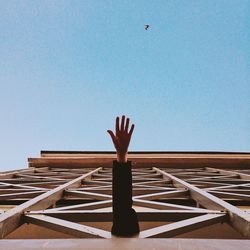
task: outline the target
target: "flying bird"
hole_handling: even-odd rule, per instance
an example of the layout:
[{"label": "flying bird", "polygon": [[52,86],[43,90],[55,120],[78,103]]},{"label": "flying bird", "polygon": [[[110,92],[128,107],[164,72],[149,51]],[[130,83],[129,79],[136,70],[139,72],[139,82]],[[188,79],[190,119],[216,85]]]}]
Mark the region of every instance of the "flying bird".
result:
[{"label": "flying bird", "polygon": [[145,24],[144,27],[145,31],[146,29],[147,31],[150,26],[147,24]]}]

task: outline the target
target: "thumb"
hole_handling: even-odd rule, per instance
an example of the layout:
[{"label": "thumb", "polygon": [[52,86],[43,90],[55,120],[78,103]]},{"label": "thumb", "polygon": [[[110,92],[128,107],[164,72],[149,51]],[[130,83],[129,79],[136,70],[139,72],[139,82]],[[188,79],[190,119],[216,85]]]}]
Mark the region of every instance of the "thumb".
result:
[{"label": "thumb", "polygon": [[114,131],[108,130],[107,131],[110,135],[114,144],[115,144],[116,140],[116,138],[113,132]]}]

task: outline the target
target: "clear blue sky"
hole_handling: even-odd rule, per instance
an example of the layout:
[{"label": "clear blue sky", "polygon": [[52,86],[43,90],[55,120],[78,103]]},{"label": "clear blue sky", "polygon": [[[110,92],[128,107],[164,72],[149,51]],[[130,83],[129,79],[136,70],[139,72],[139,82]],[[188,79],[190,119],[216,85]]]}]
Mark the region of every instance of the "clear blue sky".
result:
[{"label": "clear blue sky", "polygon": [[[30,156],[38,156],[41,149],[52,150],[114,150],[106,129],[113,128],[116,115],[128,114],[135,123],[134,137],[131,142],[130,150],[250,151],[250,1],[213,0],[179,1],[170,0],[154,1],[117,0],[111,1],[92,0],[52,1],[26,1],[0,0],[0,154],[0,166],[2,170],[26,167],[26,159]],[[151,24],[148,31],[144,30],[144,23]]]}]

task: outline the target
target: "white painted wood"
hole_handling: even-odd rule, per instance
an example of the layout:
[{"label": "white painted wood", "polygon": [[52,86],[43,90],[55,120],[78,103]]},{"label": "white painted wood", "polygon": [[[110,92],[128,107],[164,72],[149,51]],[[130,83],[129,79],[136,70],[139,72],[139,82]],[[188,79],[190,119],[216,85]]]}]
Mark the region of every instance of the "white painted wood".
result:
[{"label": "white painted wood", "polygon": [[250,180],[250,176],[249,174],[245,174],[240,172],[238,172],[231,170],[225,170],[214,168],[212,168],[206,167],[206,170],[211,171],[216,171],[222,174],[235,175],[242,179]]},{"label": "white painted wood", "polygon": [[63,196],[64,189],[75,186],[79,186],[81,184],[82,180],[92,175],[93,173],[98,172],[99,168],[98,168],[94,170],[68,182],[44,193],[14,208],[9,210],[3,214],[0,215],[0,237],[2,238],[17,228],[21,223],[21,217],[24,212],[30,210],[44,209],[52,205]]},{"label": "white painted wood", "polygon": [[171,237],[190,231],[206,226],[214,224],[220,222],[224,222],[226,218],[227,217],[223,214],[207,214],[184,220],[169,224],[153,228],[140,232],[139,237],[139,238],[160,237],[164,236],[165,237]]},{"label": "white painted wood", "polygon": [[32,214],[34,215],[25,215],[24,218],[25,221],[31,223],[52,229],[61,232],[72,235],[79,238],[86,237],[86,234],[91,235],[93,235],[97,237],[107,238],[111,238],[111,233],[100,229],[68,221],[44,215],[36,215]]},{"label": "white painted wood", "polygon": [[174,184],[178,186],[178,187],[181,186],[189,189],[190,193],[190,196],[199,203],[205,207],[209,209],[214,209],[227,211],[227,212],[229,216],[229,223],[239,232],[243,235],[249,238],[250,238],[250,215],[236,207],[226,202],[211,194],[192,185],[168,173],[157,168],[154,168],[154,169],[168,178],[171,178]]},{"label": "white painted wood", "polygon": [[97,192],[93,192],[79,191],[76,190],[72,191],[67,191],[66,189],[65,193],[66,195],[70,195],[84,198],[91,198],[99,200],[108,200],[112,199],[112,196],[111,195],[103,194],[98,194]]},{"label": "white painted wood", "polygon": [[178,190],[180,189],[177,190],[161,192],[158,192],[150,194],[146,194],[142,195],[134,196],[134,199],[152,200],[155,199],[165,198],[180,197],[187,197],[189,193],[187,189]]}]

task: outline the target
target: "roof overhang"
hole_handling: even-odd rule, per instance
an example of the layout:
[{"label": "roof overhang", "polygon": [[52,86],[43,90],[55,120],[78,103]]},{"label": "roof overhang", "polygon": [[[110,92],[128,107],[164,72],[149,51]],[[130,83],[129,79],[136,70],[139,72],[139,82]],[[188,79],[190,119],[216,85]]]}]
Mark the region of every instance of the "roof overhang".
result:
[{"label": "roof overhang", "polygon": [[[151,151],[135,151],[128,154],[128,159],[132,161],[135,168],[146,167],[155,167],[180,168],[188,168],[211,167],[223,168],[244,169],[250,169],[250,152],[189,152]],[[37,167],[35,168],[44,167],[67,168],[89,168],[102,166],[103,167],[112,167],[112,161],[116,159],[116,153],[113,151],[41,151],[41,156],[38,158],[28,158],[29,167]]]}]

